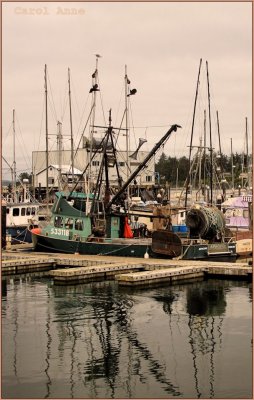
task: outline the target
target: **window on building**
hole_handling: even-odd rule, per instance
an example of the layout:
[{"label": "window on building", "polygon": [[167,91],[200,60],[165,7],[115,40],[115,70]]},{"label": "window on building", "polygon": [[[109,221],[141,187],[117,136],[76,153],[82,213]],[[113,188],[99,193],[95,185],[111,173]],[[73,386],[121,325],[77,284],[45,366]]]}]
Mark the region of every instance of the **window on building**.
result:
[{"label": "window on building", "polygon": [[119,163],[118,161],[118,165],[121,167],[124,167],[125,166],[125,162],[120,161]]},{"label": "window on building", "polygon": [[20,209],[18,208],[13,208],[13,216],[19,216],[20,214]]},{"label": "window on building", "polygon": [[52,177],[48,177],[48,184],[49,184],[53,185],[54,183],[54,178]]},{"label": "window on building", "polygon": [[146,178],[146,182],[151,182],[152,180],[152,176],[147,175]]},{"label": "window on building", "polygon": [[25,216],[26,214],[26,208],[22,207],[21,210],[21,216]]},{"label": "window on building", "polygon": [[100,165],[100,161],[92,161],[92,166],[99,166]]}]

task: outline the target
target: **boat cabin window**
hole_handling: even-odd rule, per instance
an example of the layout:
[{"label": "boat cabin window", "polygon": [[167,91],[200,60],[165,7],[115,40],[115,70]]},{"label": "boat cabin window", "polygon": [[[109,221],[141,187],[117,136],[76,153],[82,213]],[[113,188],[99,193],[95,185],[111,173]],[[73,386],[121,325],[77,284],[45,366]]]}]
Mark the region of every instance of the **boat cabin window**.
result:
[{"label": "boat cabin window", "polygon": [[67,218],[69,217],[65,218],[65,228],[69,229],[73,229],[73,227],[74,223],[73,218]]},{"label": "boat cabin window", "polygon": [[32,213],[31,211],[32,215],[35,215],[36,211],[36,208],[34,207],[32,207]]},{"label": "boat cabin window", "polygon": [[80,199],[74,199],[73,207],[80,211],[85,212],[86,212],[86,200]]},{"label": "boat cabin window", "polygon": [[9,214],[10,213],[10,209],[8,207],[6,210],[6,214]]},{"label": "boat cabin window", "polygon": [[81,219],[76,219],[75,222],[75,230],[83,230],[83,220]]},{"label": "boat cabin window", "polygon": [[56,216],[54,222],[54,226],[59,228],[62,227],[63,227],[63,218],[59,216]]},{"label": "boat cabin window", "polygon": [[26,208],[22,207],[21,210],[21,216],[25,216],[26,214]]},{"label": "boat cabin window", "polygon": [[18,208],[13,208],[13,216],[19,216],[20,214],[20,209]]},{"label": "boat cabin window", "polygon": [[28,207],[26,211],[26,215],[31,215],[31,207]]}]

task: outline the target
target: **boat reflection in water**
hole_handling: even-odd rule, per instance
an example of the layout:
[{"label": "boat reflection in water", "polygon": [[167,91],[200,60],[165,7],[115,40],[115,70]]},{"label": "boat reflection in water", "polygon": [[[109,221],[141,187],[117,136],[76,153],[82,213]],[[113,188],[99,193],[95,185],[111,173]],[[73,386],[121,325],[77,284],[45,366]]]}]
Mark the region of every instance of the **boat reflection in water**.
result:
[{"label": "boat reflection in water", "polygon": [[51,281],[46,278],[29,278],[8,281],[2,304],[2,398],[227,398],[251,398],[252,374],[251,338],[252,332],[252,295],[250,283],[244,282],[211,280],[167,287],[139,289],[120,288],[113,282],[71,286],[53,286]]}]

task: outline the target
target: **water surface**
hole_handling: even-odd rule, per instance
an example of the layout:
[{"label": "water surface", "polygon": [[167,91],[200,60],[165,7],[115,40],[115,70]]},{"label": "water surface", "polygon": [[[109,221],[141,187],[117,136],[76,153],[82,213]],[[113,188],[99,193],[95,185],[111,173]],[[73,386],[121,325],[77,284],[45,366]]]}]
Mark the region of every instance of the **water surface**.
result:
[{"label": "water surface", "polygon": [[125,289],[110,281],[101,283],[72,286],[55,286],[50,279],[28,277],[8,281],[7,290],[2,301],[2,398],[153,398],[252,398],[252,288],[250,283],[224,280],[210,280],[180,285],[141,289]]}]

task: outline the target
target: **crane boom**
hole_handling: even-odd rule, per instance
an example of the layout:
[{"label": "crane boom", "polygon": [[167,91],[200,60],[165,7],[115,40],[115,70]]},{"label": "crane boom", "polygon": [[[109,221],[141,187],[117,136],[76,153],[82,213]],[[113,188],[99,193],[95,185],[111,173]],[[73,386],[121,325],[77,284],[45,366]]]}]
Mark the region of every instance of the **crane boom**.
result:
[{"label": "crane boom", "polygon": [[162,146],[169,137],[173,131],[177,131],[177,128],[181,128],[182,127],[174,123],[166,133],[160,140],[153,148],[143,161],[140,164],[123,185],[120,190],[116,193],[107,205],[106,210],[107,211],[108,211],[111,205],[115,203],[118,198],[123,194],[126,189],[138,174],[139,172],[145,168],[147,163],[149,162],[153,155],[155,155],[156,151]]}]

